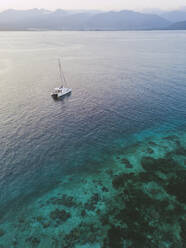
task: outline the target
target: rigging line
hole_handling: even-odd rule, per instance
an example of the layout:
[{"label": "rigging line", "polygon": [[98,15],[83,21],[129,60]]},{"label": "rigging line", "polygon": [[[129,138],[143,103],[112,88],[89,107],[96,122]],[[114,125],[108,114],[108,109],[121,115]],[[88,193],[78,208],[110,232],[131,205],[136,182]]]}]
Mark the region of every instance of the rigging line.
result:
[{"label": "rigging line", "polygon": [[60,74],[61,82],[66,84],[66,80],[63,69],[62,68],[61,61],[62,60],[58,59],[59,67]]}]

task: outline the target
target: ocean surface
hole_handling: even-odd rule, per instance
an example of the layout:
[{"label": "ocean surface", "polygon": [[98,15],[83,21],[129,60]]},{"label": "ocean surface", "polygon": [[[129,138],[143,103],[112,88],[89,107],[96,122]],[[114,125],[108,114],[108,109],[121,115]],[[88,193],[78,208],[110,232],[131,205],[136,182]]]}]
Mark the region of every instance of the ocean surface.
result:
[{"label": "ocean surface", "polygon": [[[184,196],[177,195],[176,188],[185,192],[186,144],[186,31],[108,32],[53,32],[0,32],[0,190],[0,247],[44,247],[76,247],[115,248],[119,247],[150,248],[158,241],[158,247],[186,247],[186,242],[181,233],[186,230],[185,217],[186,204]],[[146,170],[146,163],[152,165],[148,158],[163,166],[174,163],[182,168],[182,185],[176,185],[170,189],[168,181],[174,182],[172,173],[163,184],[154,178],[149,179],[154,192],[153,184],[163,187],[162,195],[167,196],[169,204],[163,214],[159,209],[162,199],[152,214],[157,221],[154,225],[160,225],[164,221],[171,204],[175,203],[180,210],[175,212],[171,220],[166,222],[166,235],[161,237],[153,230],[149,235],[142,229],[143,237],[128,231],[130,227],[129,223],[134,223],[137,219],[138,227],[132,225],[131,230],[144,226],[144,220],[148,213],[142,214],[134,213],[138,206],[140,192],[130,193],[133,188],[127,191],[129,196],[134,195],[136,203],[132,200],[128,203],[133,213],[123,213],[121,208],[122,204],[127,209],[126,200],[120,195],[126,185],[114,181],[119,174],[133,175],[132,179],[127,177],[124,181],[137,183],[135,190],[140,187],[150,198],[150,193],[145,191],[147,182],[142,181],[139,162],[143,165],[143,169]],[[63,69],[67,80],[67,86],[72,88],[72,95],[56,102],[50,97],[53,87],[60,86],[57,59],[62,58]],[[112,199],[123,199],[119,206],[112,205],[112,209],[109,209]],[[117,216],[113,215],[120,209],[122,213],[118,213],[123,222],[118,224]],[[127,167],[121,168],[116,159],[121,159]],[[152,207],[147,198],[147,207],[141,206],[140,210]],[[85,232],[94,233],[85,241]],[[163,177],[172,170],[164,171],[159,170]],[[174,230],[167,229],[168,224],[174,226]],[[61,196],[53,202],[56,195]],[[121,148],[127,152],[121,154]],[[102,190],[96,188],[99,184]],[[171,231],[176,235],[171,237]],[[149,237],[143,243],[144,237]],[[87,203],[90,198],[92,204]],[[146,147],[149,143],[152,148]],[[157,198],[156,192],[153,200]]]}]

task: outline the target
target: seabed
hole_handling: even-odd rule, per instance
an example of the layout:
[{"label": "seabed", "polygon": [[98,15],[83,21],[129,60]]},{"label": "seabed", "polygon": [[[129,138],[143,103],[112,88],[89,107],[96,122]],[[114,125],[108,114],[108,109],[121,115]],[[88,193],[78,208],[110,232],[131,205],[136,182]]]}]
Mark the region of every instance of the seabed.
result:
[{"label": "seabed", "polygon": [[89,171],[81,169],[74,172],[66,176],[51,190],[24,203],[21,207],[15,204],[15,209],[13,203],[9,211],[1,217],[0,228],[0,248],[29,248],[33,247],[44,248],[154,248],[182,248],[186,247],[186,132],[182,131],[172,132],[167,132],[155,134],[143,139],[138,138],[137,143],[126,146],[121,144],[102,162],[90,161],[87,167]]}]

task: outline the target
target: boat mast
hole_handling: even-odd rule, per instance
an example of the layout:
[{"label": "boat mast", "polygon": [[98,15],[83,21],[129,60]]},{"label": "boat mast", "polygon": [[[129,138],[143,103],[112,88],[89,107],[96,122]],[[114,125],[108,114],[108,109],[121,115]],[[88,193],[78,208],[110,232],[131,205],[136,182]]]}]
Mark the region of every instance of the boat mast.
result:
[{"label": "boat mast", "polygon": [[64,73],[62,69],[61,61],[62,60],[58,59],[59,69],[60,77],[62,84],[62,88],[64,83],[66,84],[66,81]]}]

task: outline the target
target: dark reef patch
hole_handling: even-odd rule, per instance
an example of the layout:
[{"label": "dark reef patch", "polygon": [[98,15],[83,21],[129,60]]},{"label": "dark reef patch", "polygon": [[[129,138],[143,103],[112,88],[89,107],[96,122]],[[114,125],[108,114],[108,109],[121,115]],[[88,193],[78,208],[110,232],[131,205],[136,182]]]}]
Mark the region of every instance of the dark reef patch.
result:
[{"label": "dark reef patch", "polygon": [[75,207],[77,205],[72,196],[69,196],[65,194],[63,194],[62,197],[53,197],[49,200],[48,201],[47,203],[51,203],[55,205],[62,205],[68,207]]},{"label": "dark reef patch", "polygon": [[112,181],[112,184],[115,189],[117,189],[124,186],[127,182],[128,184],[128,180],[131,180],[134,176],[136,174],[132,173],[128,174],[123,173],[115,176],[114,177]]},{"label": "dark reef patch", "polygon": [[148,144],[152,146],[157,146],[157,144],[153,141],[149,141]]},{"label": "dark reef patch", "polygon": [[[101,221],[104,226],[110,226],[108,230],[107,235],[104,240],[102,248],[123,247],[128,247],[151,248],[162,247],[166,244],[171,248],[176,247],[180,248],[185,247],[185,232],[186,225],[182,218],[185,214],[185,209],[182,204],[186,204],[186,173],[182,166],[180,165],[169,156],[164,156],[166,157],[156,159],[151,157],[143,157],[141,162],[144,172],[127,174],[125,173],[121,173],[113,177],[112,181],[112,185],[116,192],[114,199],[110,203],[107,214],[101,217]],[[179,240],[171,228],[178,223],[182,219],[180,226],[181,231]],[[148,194],[144,192],[144,185],[157,185],[158,187],[148,189]],[[158,194],[161,198],[155,198]],[[177,201],[172,198],[176,196]],[[168,226],[167,230],[163,226]]]},{"label": "dark reef patch", "polygon": [[177,162],[170,158],[163,158],[155,159],[151,157],[143,157],[141,161],[141,164],[145,171],[153,172],[158,171],[160,171],[164,173],[174,172],[180,169],[181,169]]},{"label": "dark reef patch", "polygon": [[102,234],[100,228],[98,227],[94,224],[90,224],[82,222],[68,234],[64,236],[63,243],[62,247],[64,248],[75,247],[76,244],[79,244],[84,245],[88,243],[94,244],[97,240],[101,235]]},{"label": "dark reef patch", "polygon": [[166,187],[167,192],[172,195],[176,196],[177,200],[181,203],[182,203],[186,204],[186,171],[184,170],[182,171],[178,171],[175,176],[171,178]]},{"label": "dark reef patch", "polygon": [[30,236],[30,237],[26,239],[26,243],[27,242],[31,244],[31,247],[38,247],[38,246],[40,243],[40,239],[39,238],[34,236]]},{"label": "dark reef patch", "polygon": [[175,135],[170,135],[172,136],[167,136],[162,139],[172,141],[177,141],[178,139],[179,138]]},{"label": "dark reef patch", "polygon": [[70,213],[69,213],[64,210],[61,210],[57,209],[53,211],[50,213],[50,218],[57,221],[64,222],[69,218],[71,217]]},{"label": "dark reef patch", "polygon": [[5,235],[5,231],[2,229],[0,229],[0,237],[1,237]]},{"label": "dark reef patch", "polygon": [[88,210],[93,210],[91,211],[95,210],[97,204],[100,198],[98,194],[96,193],[94,194],[93,194],[91,198],[85,203],[84,208]]},{"label": "dark reef patch", "polygon": [[180,224],[181,228],[180,237],[181,235],[183,247],[184,248],[186,247],[186,220],[184,220],[186,219],[182,220]]},{"label": "dark reef patch", "polygon": [[130,169],[134,167],[133,166],[128,159],[124,158],[123,157],[121,161],[126,167],[126,168]]},{"label": "dark reef patch", "polygon": [[154,153],[153,149],[149,147],[147,150],[147,153],[152,154]]},{"label": "dark reef patch", "polygon": [[175,150],[175,154],[177,155],[186,156],[186,149],[184,147],[180,146]]},{"label": "dark reef patch", "polygon": [[117,227],[113,225],[113,227],[112,225],[108,231],[107,235],[108,241],[108,245],[109,247],[122,248],[123,246],[123,239],[125,232],[124,234],[124,229],[120,228],[119,226]]}]

